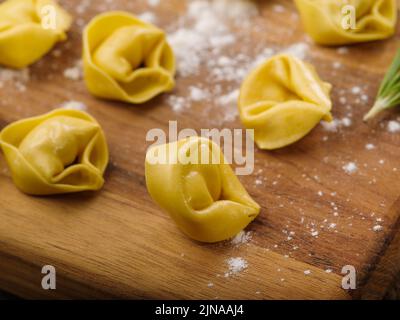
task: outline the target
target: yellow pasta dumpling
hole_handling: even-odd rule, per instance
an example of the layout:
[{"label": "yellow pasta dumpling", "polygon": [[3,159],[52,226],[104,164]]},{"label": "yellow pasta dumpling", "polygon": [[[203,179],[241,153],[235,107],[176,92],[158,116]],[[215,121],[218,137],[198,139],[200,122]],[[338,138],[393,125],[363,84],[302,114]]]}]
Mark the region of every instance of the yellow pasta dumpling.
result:
[{"label": "yellow pasta dumpling", "polygon": [[109,12],[95,17],[84,30],[84,51],[83,55],[85,80],[88,90],[95,96],[108,99],[123,101],[136,104],[145,102],[163,92],[171,91],[174,87],[175,59],[172,49],[167,42],[165,33],[157,27],[142,21],[129,13],[121,12]]},{"label": "yellow pasta dumpling", "polygon": [[108,163],[108,149],[104,134],[99,124],[91,116],[83,111],[59,109],[44,115],[21,120],[11,124],[2,130],[0,134],[0,144],[11,171],[14,183],[23,192],[33,195],[48,195],[100,189],[104,183],[103,175]]},{"label": "yellow pasta dumpling", "polygon": [[0,4],[0,65],[15,68],[24,68],[35,62],[44,56],[58,42],[66,39],[66,32],[69,28],[72,22],[71,16],[53,0],[8,0]]},{"label": "yellow pasta dumpling", "polygon": [[397,4],[396,0],[295,0],[297,6],[301,16],[306,31],[317,43],[325,45],[342,45],[363,42],[385,39],[394,34],[397,20]]},{"label": "yellow pasta dumpling", "polygon": [[331,85],[321,80],[312,66],[295,57],[288,55],[277,55],[259,66],[248,75],[241,87],[239,101],[240,118],[247,129],[254,129],[255,141],[259,148],[271,150],[283,147],[292,144],[307,135],[322,119],[328,121],[333,120],[330,113],[332,104],[330,98]]},{"label": "yellow pasta dumpling", "polygon": [[260,210],[259,206],[248,194],[226,161],[219,147],[209,139],[197,137],[191,137],[179,141],[150,148],[146,156],[145,171],[147,188],[154,201],[168,212],[181,230],[189,237],[198,241],[213,243],[233,237],[255,219]]}]

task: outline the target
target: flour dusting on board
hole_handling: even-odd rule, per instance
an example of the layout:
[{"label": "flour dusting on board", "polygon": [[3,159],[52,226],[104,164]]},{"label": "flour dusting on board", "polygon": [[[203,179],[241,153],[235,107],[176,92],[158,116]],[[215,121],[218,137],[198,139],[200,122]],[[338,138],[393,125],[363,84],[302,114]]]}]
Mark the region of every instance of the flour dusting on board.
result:
[{"label": "flour dusting on board", "polygon": [[181,18],[185,26],[179,28],[168,36],[168,39],[173,48],[177,58],[178,68],[178,72],[183,76],[187,76],[199,73],[201,64],[206,60],[210,59],[210,55],[217,56],[225,46],[234,44],[237,39],[234,33],[229,29],[229,22],[250,21],[249,19],[258,14],[258,10],[256,6],[253,2],[244,0],[217,0],[213,1],[197,0],[188,3],[186,15]]},{"label": "flour dusting on board", "polygon": [[252,234],[251,232],[247,232],[242,230],[233,238],[232,238],[231,242],[233,245],[237,245],[246,244],[252,239]]},{"label": "flour dusting on board", "polygon": [[[249,32],[254,26],[254,21],[260,14],[256,2],[245,0],[218,0],[212,1],[197,0],[188,2],[185,14],[181,16],[178,22],[168,33],[168,40],[172,47],[176,56],[178,77],[185,78],[195,81],[194,86],[208,85],[211,89],[200,99],[200,95],[194,95],[193,91],[188,93],[180,92],[179,94],[173,93],[171,98],[165,99],[174,111],[181,112],[191,107],[198,102],[202,102],[207,108],[202,109],[205,115],[211,112],[217,115],[209,120],[213,126],[219,126],[237,120],[238,116],[237,104],[239,93],[238,87],[249,71],[277,53],[283,52],[304,59],[308,53],[309,47],[305,42],[295,43],[286,48],[275,47],[264,44],[254,48],[249,41]],[[237,43],[243,44],[238,48]]]},{"label": "flour dusting on board", "polygon": [[389,132],[391,133],[395,133],[400,132],[400,124],[399,122],[395,120],[392,120],[388,122],[388,127],[387,127]]},{"label": "flour dusting on board", "polygon": [[230,258],[226,261],[228,265],[229,270],[226,274],[225,272],[225,277],[233,276],[237,275],[248,267],[248,262],[244,259],[240,257],[236,257],[234,258]]},{"label": "flour dusting on board", "polygon": [[72,101],[74,100],[70,101],[69,101],[62,103],[61,108],[69,110],[87,111],[87,107],[83,102],[77,101]]},{"label": "flour dusting on board", "polygon": [[138,14],[138,18],[148,23],[155,24],[157,23],[157,18],[155,14],[149,11],[145,11],[147,12],[144,12],[139,15]]},{"label": "flour dusting on board", "polygon": [[357,165],[354,162],[350,162],[346,164],[343,167],[343,169],[346,173],[351,174],[355,173],[358,169]]},{"label": "flour dusting on board", "polygon": [[0,67],[0,89],[4,87],[5,87],[6,84],[10,84],[14,86],[18,91],[22,92],[26,90],[26,86],[30,79],[30,70],[31,69],[27,68],[20,70],[15,70],[11,69],[3,68]]},{"label": "flour dusting on board", "polygon": [[76,60],[74,63],[71,67],[65,69],[63,73],[64,77],[70,80],[78,81],[79,80],[83,78],[83,63],[81,59]]}]

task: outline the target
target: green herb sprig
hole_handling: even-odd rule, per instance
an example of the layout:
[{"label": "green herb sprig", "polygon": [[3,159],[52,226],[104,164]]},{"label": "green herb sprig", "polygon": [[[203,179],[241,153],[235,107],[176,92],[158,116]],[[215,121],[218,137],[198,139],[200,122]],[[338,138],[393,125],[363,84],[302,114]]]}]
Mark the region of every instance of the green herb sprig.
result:
[{"label": "green herb sprig", "polygon": [[371,119],[381,112],[387,109],[400,105],[400,49],[399,49],[381,84],[375,103],[371,110],[364,116],[364,121],[367,121]]}]

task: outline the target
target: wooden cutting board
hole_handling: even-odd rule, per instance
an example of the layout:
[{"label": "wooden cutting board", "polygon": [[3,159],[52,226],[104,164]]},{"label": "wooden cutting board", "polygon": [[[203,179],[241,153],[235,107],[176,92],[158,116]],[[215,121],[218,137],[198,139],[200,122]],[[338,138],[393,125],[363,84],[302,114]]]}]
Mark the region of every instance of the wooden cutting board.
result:
[{"label": "wooden cutting board", "polygon": [[[194,103],[178,113],[168,104],[168,94],[143,105],[135,106],[92,98],[81,81],[64,78],[63,71],[74,65],[81,53],[81,26],[97,13],[110,9],[122,9],[140,13],[152,10],[158,19],[158,25],[172,32],[178,18],[186,13],[185,0],[162,1],[157,7],[149,7],[146,1],[71,1],[61,1],[76,17],[68,42],[59,45],[55,52],[30,68],[30,81],[21,80],[20,74],[13,80],[5,81],[0,91],[0,129],[16,120],[45,113],[70,100],[82,101],[103,127],[109,143],[111,159],[106,175],[106,184],[101,192],[47,197],[30,197],[19,192],[12,183],[4,158],[0,156],[0,288],[25,298],[156,298],[237,299],[326,299],[383,298],[400,273],[400,236],[397,232],[400,213],[400,134],[387,132],[387,122],[398,117],[396,112],[387,114],[377,122],[366,125],[361,120],[364,113],[370,108],[380,81],[396,50],[399,33],[391,40],[339,49],[319,47],[311,43],[303,31],[293,3],[289,0],[257,2],[259,13],[238,39],[232,52],[257,50],[264,47],[285,48],[294,43],[308,43],[306,59],[314,64],[323,79],[333,84],[333,114],[336,119],[351,118],[351,124],[344,122],[333,133],[319,126],[303,140],[287,148],[271,152],[257,150],[254,175],[239,177],[253,198],[263,207],[260,215],[246,230],[251,240],[237,246],[230,241],[212,245],[191,241],[180,232],[168,215],[155,205],[146,191],[144,173],[144,159],[148,144],[145,140],[147,131],[153,128],[168,129],[168,120],[177,120],[179,128],[241,128],[240,120],[217,122],[220,110],[214,99]],[[214,85],[207,82],[203,68],[197,76],[178,77],[175,95],[184,96],[189,86],[200,85],[205,89]],[[43,265],[53,265],[57,272],[57,290],[44,291],[41,287],[41,270]],[[357,272],[357,289],[346,291],[341,288],[342,277],[341,270],[344,265],[353,265]],[[227,259],[239,257],[247,262],[247,268],[238,274],[225,276],[228,271]],[[349,175],[342,167],[353,161],[359,170]],[[360,87],[365,95],[360,97],[355,87]],[[365,144],[372,144],[376,147],[369,151]],[[372,230],[380,224],[383,230]]]}]

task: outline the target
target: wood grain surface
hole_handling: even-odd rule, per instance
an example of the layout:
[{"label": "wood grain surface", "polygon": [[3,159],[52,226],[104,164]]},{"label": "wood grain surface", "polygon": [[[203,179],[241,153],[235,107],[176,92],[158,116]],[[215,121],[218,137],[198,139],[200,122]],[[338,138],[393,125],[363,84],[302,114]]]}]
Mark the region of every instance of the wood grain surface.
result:
[{"label": "wood grain surface", "polygon": [[[226,110],[216,104],[216,97],[195,103],[179,112],[174,111],[168,102],[169,95],[163,95],[143,105],[135,106],[93,98],[86,90],[82,80],[75,81],[64,77],[63,72],[80,58],[82,26],[96,14],[111,9],[121,9],[140,14],[151,9],[157,18],[157,24],[170,32],[177,29],[178,20],[186,11],[186,0],[161,1],[159,6],[150,8],[146,1],[90,1],[66,0],[61,2],[76,18],[68,41],[57,46],[56,53],[50,54],[30,68],[30,78],[22,88],[16,80],[5,81],[0,91],[0,129],[16,120],[48,112],[70,100],[82,101],[103,127],[109,143],[111,160],[106,175],[106,184],[101,192],[49,197],[30,197],[19,192],[12,183],[4,158],[0,156],[0,288],[24,298],[91,298],[290,299],[346,299],[357,298],[380,299],[391,290],[400,271],[400,237],[398,231],[400,212],[400,169],[399,158],[400,134],[387,131],[388,121],[397,119],[398,113],[392,112],[367,125],[362,122],[362,116],[371,106],[381,79],[397,48],[399,33],[390,40],[359,45],[341,49],[320,47],[312,43],[304,33],[292,0],[257,1],[259,13],[246,28],[238,29],[236,43],[220,54],[235,55],[243,51],[252,57],[264,48],[284,49],[295,43],[306,43],[308,47],[306,59],[314,64],[322,79],[333,84],[333,114],[336,119],[351,118],[351,126],[342,125],[332,132],[319,126],[301,141],[289,147],[271,152],[256,150],[255,173],[240,179],[253,198],[263,207],[260,215],[246,230],[252,237],[248,243],[236,245],[229,241],[220,244],[206,245],[191,241],[180,232],[168,215],[155,205],[146,191],[144,172],[144,160],[147,147],[146,134],[152,128],[168,129],[168,120],[177,120],[179,128],[242,128],[237,116],[233,121],[220,121]],[[186,77],[178,76],[174,95],[185,96],[189,87],[195,85],[210,88],[216,84],[207,81],[207,68],[202,67],[199,74]],[[41,288],[41,267],[52,264],[57,269],[57,290],[46,291]],[[341,270],[344,265],[353,265],[357,271],[357,290],[344,291],[341,287],[342,277]],[[227,258],[240,257],[248,261],[247,269],[235,275],[224,277],[228,270]],[[240,81],[228,84],[221,80],[222,95],[230,92]],[[350,162],[355,162],[359,170],[349,175],[342,167]],[[360,87],[365,96],[361,97],[353,87]],[[372,229],[377,225],[384,227],[380,232]],[[365,144],[372,144],[376,147],[369,151]]]}]

